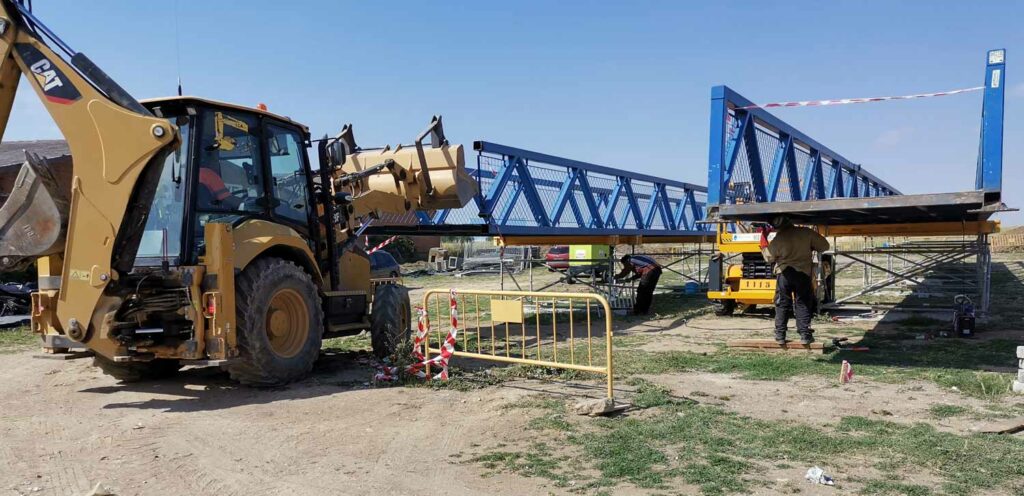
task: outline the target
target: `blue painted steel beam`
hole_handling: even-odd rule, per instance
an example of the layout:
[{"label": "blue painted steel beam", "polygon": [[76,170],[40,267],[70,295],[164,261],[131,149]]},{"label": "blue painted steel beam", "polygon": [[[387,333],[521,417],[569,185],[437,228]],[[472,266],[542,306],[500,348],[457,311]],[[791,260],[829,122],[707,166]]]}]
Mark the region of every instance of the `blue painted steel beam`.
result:
[{"label": "blue painted steel beam", "polygon": [[521,157],[516,164],[517,173],[521,181],[520,184],[524,195],[537,223],[541,227],[546,227],[551,225],[544,205],[539,195],[528,168],[525,161]]},{"label": "blue painted steel beam", "polygon": [[[792,154],[793,140],[788,135],[780,134],[780,139],[774,157],[770,172],[770,180],[767,192],[767,200],[757,200],[761,201],[776,202],[778,191],[783,173],[788,167],[788,162],[789,158]],[[751,164],[751,170],[760,168]]]},{"label": "blue painted steel beam", "polygon": [[1003,148],[1004,96],[1006,84],[1005,63],[1005,49],[989,50],[987,57],[979,156],[976,177],[976,189],[992,192],[997,192],[1001,191]]},{"label": "blue painted steel beam", "polygon": [[717,86],[712,89],[710,115],[708,174],[708,203],[713,205],[727,202],[726,193],[726,186],[728,182],[726,176],[726,159],[727,119],[729,115],[726,86]]},{"label": "blue painted steel beam", "polygon": [[603,225],[614,228],[618,226],[614,216],[618,201],[624,187],[624,181],[620,177],[609,196],[602,219]]},{"label": "blue painted steel beam", "polygon": [[600,230],[603,226],[601,220],[601,214],[598,208],[594,193],[590,185],[585,172],[583,172],[578,175],[577,181],[579,185],[580,192],[589,211],[591,221],[589,226]]},{"label": "blue painted steel beam", "polygon": [[829,191],[830,191],[829,198],[839,197],[843,197],[845,191],[843,181],[843,175],[841,166],[837,162],[833,162],[832,166],[833,172],[833,176]]},{"label": "blue painted steel beam", "polygon": [[574,188],[576,180],[580,172],[578,168],[570,168],[569,174],[566,180],[562,185],[555,201],[554,209],[551,215],[552,222],[558,223],[565,209],[569,202],[569,199],[574,196]]},{"label": "blue painted steel beam", "polygon": [[622,219],[619,225],[625,227],[628,215],[632,214],[635,224],[638,229],[645,229],[645,224],[640,209],[637,195],[633,191],[631,178],[624,178],[624,187],[626,195],[628,208],[624,211]]},{"label": "blue painted steel beam", "polygon": [[814,149],[809,158],[805,170],[804,176],[805,180],[803,185],[802,198],[806,200],[812,198],[812,192],[817,195],[817,199],[825,197],[820,192],[820,187],[822,180],[822,176],[820,155],[818,151]]},{"label": "blue painted steel beam", "polygon": [[774,200],[768,200],[769,194],[769,190],[766,186],[766,182],[764,177],[758,140],[756,138],[756,131],[753,118],[748,119],[744,118],[748,125],[743,126],[743,135],[738,134],[735,139],[742,139],[746,148],[746,153],[749,166],[754,195],[754,201],[761,202]]},{"label": "blue painted steel beam", "polygon": [[791,201],[798,201],[805,199],[801,195],[799,173],[797,169],[795,151],[795,146],[791,143],[785,158],[786,173],[788,178],[788,185],[790,192]]}]

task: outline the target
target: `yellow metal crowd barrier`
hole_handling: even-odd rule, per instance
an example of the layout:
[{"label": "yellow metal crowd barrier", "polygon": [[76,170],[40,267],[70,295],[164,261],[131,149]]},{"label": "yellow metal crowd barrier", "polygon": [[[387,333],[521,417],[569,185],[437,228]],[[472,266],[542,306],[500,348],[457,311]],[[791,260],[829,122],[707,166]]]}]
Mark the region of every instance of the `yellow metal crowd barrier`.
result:
[{"label": "yellow metal crowd barrier", "polygon": [[[599,294],[516,291],[455,290],[458,326],[454,356],[482,360],[582,371],[606,376],[607,398],[613,399],[613,361],[611,308],[607,300]],[[424,294],[422,303],[431,323],[431,330],[424,343],[427,355],[440,353],[451,322],[450,289],[431,289]]]}]

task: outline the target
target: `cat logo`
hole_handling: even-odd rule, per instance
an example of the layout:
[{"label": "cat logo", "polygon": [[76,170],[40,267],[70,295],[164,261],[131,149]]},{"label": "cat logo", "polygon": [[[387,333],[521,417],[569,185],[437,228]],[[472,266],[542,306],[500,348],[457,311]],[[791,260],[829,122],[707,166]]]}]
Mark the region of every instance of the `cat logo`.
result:
[{"label": "cat logo", "polygon": [[57,75],[56,71],[51,69],[51,65],[49,61],[44,59],[33,64],[30,68],[35,75],[41,86],[43,86],[44,91],[48,91],[59,86],[63,86],[63,82]]},{"label": "cat logo", "polygon": [[46,99],[53,103],[68,105],[76,101],[81,97],[78,90],[73,86],[64,73],[31,44],[23,43],[15,45],[19,55],[32,72],[33,77],[42,90]]}]

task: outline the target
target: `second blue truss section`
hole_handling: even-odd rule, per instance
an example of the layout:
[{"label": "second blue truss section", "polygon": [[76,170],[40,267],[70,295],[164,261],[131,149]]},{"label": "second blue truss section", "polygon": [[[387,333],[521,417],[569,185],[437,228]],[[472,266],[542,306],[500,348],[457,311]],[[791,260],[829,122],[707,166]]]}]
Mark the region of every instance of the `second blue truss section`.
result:
[{"label": "second blue truss section", "polygon": [[370,230],[380,232],[401,232],[425,234],[515,236],[634,236],[657,237],[701,236],[709,234],[709,228],[699,222],[704,219],[707,194],[705,187],[483,141],[474,142],[476,164],[467,164],[467,171],[478,182],[479,192],[470,204],[462,208],[385,217]]}]

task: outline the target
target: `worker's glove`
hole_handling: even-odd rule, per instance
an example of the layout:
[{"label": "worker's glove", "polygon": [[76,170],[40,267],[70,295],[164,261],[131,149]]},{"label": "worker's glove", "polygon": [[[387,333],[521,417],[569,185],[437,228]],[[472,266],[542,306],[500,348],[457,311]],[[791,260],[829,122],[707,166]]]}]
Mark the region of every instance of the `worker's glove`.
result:
[{"label": "worker's glove", "polygon": [[768,234],[768,230],[762,227],[760,231],[761,235],[759,245],[760,249],[766,249],[769,245]]}]

